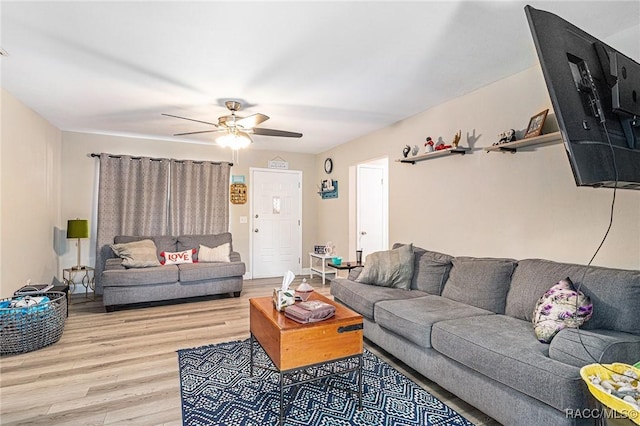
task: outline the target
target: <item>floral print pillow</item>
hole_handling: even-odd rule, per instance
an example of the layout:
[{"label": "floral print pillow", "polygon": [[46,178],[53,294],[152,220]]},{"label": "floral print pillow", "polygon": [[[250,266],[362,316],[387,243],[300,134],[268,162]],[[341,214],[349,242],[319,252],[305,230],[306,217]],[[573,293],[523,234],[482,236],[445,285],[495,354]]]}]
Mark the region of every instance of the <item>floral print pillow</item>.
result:
[{"label": "floral print pillow", "polygon": [[558,332],[566,327],[576,328],[582,325],[592,316],[593,310],[593,306],[589,297],[585,296],[582,292],[576,290],[572,282],[569,278],[565,278],[550,288],[538,301],[535,307],[532,320],[535,333],[539,341],[545,343],[550,343],[552,339]]}]

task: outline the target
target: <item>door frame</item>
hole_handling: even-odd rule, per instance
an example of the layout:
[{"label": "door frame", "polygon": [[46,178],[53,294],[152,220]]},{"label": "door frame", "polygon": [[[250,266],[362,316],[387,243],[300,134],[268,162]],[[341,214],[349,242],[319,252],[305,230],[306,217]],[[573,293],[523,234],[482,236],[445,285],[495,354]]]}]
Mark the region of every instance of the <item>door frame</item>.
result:
[{"label": "door frame", "polygon": [[248,275],[253,279],[255,270],[254,265],[254,231],[255,227],[254,222],[254,187],[256,189],[254,172],[265,172],[277,174],[284,174],[297,175],[299,179],[299,192],[298,215],[300,222],[298,236],[299,256],[298,270],[293,272],[297,275],[302,274],[302,248],[303,240],[302,236],[303,222],[302,212],[303,200],[302,184],[303,182],[303,173],[299,170],[284,170],[265,168],[250,167],[249,170],[249,229],[249,260],[250,270]]},{"label": "door frame", "polygon": [[389,243],[389,157],[382,157],[380,158],[372,159],[358,163],[354,166],[349,167],[349,240],[349,252],[354,254],[358,248],[359,250],[358,219],[359,200],[358,193],[359,184],[358,179],[358,170],[360,166],[379,167],[383,170],[383,177],[384,181],[382,187],[384,204],[383,209],[383,245],[387,246],[383,249],[388,249]]}]

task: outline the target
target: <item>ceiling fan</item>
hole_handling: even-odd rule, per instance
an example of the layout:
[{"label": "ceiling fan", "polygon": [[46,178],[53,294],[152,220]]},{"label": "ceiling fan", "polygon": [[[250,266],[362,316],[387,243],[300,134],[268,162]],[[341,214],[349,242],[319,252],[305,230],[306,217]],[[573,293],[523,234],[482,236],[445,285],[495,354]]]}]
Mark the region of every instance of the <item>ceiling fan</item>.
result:
[{"label": "ceiling fan", "polygon": [[243,148],[249,145],[252,141],[249,135],[252,134],[257,135],[287,137],[298,138],[303,137],[301,133],[279,130],[270,129],[255,127],[269,119],[265,114],[258,113],[245,117],[240,117],[235,114],[242,108],[240,102],[234,101],[226,101],[225,105],[232,114],[219,117],[217,123],[210,122],[199,120],[163,113],[162,115],[206,124],[214,126],[216,129],[181,133],[174,134],[174,136],[181,136],[205,133],[225,132],[225,134],[217,138],[216,142],[223,146],[228,146],[234,149]]}]

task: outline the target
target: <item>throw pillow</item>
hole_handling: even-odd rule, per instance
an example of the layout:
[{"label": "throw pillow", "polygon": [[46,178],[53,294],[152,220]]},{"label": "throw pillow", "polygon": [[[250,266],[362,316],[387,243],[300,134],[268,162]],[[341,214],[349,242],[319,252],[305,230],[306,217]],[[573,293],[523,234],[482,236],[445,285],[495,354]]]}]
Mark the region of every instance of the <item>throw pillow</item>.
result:
[{"label": "throw pillow", "polygon": [[452,260],[452,267],[441,294],[443,297],[500,314],[504,314],[507,293],[509,289],[511,276],[516,266],[516,260],[504,258],[489,258],[457,257]]},{"label": "throw pillow", "polygon": [[357,278],[356,282],[381,286],[399,288],[409,291],[414,269],[414,257],[412,244],[408,244],[398,248],[387,251],[376,252],[368,255],[365,260],[365,264],[363,270]]},{"label": "throw pillow", "polygon": [[230,243],[226,243],[213,248],[202,245],[200,245],[198,256],[198,262],[230,262]]},{"label": "throw pillow", "polygon": [[160,266],[157,256],[155,243],[152,240],[147,239],[128,243],[114,244],[110,246],[115,255],[123,259],[122,265],[128,268],[138,268]]},{"label": "throw pillow", "polygon": [[554,336],[561,330],[567,327],[572,328],[576,328],[582,325],[592,316],[593,310],[593,306],[589,297],[585,296],[581,291],[576,290],[570,278],[565,278],[553,286],[538,300],[533,313],[533,321],[535,334],[540,342],[546,343],[550,343]]},{"label": "throw pillow", "polygon": [[197,251],[194,247],[194,249],[187,250],[179,252],[161,252],[161,257],[165,258],[160,263],[163,265],[181,264],[198,262],[193,260],[193,256]]}]

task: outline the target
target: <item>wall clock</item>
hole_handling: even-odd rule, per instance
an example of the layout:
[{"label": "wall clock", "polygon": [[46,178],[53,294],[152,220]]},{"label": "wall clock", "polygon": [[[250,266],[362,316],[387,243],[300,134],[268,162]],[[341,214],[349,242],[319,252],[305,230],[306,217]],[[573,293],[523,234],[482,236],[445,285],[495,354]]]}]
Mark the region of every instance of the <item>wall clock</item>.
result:
[{"label": "wall clock", "polygon": [[333,166],[333,162],[331,158],[326,158],[324,164],[324,169],[327,174],[329,174],[332,172]]}]

